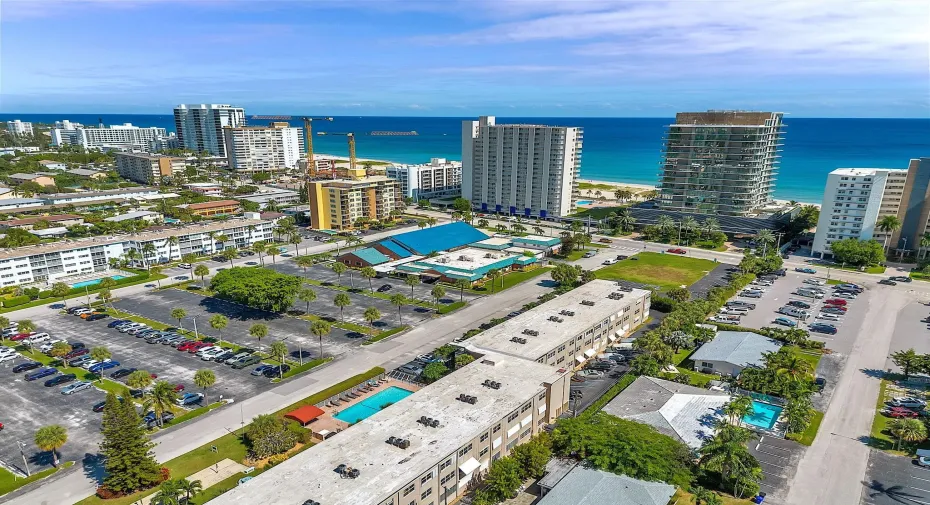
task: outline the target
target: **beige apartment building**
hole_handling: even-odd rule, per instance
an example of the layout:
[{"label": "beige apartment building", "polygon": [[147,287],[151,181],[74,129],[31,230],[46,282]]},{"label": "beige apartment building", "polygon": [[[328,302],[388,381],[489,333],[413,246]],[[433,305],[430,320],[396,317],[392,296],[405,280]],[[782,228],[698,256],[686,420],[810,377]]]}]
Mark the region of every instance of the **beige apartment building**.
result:
[{"label": "beige apartment building", "polygon": [[182,172],[185,168],[185,160],[181,158],[141,153],[115,153],[117,171],[120,176],[139,183],[155,185],[159,183],[162,177],[171,177],[175,174]]},{"label": "beige apartment building", "polygon": [[651,301],[651,292],[639,289],[623,290],[615,282],[604,280],[594,280],[481,333],[466,341],[468,348],[475,352],[491,351],[557,367],[573,368],[581,365],[624,337],[647,319]]},{"label": "beige apartment building", "polygon": [[[327,505],[433,505],[453,503],[463,495],[474,477],[487,470],[492,462],[509,454],[514,447],[540,433],[547,424],[553,423],[568,406],[571,372],[566,369],[560,369],[505,355],[489,352],[459,370],[363,420],[344,431],[268,470],[246,486],[239,486],[208,503],[212,505],[271,503],[278,505],[302,505],[315,502]],[[336,472],[341,464],[359,473],[353,477]]]},{"label": "beige apartment building", "polygon": [[341,179],[313,181],[308,184],[311,221],[312,228],[323,230],[351,230],[359,218],[367,218],[371,220],[384,220],[389,218],[391,212],[397,208],[397,202],[401,197],[399,181],[383,176],[364,176],[364,170],[359,169],[354,173],[350,173],[349,178]]}]

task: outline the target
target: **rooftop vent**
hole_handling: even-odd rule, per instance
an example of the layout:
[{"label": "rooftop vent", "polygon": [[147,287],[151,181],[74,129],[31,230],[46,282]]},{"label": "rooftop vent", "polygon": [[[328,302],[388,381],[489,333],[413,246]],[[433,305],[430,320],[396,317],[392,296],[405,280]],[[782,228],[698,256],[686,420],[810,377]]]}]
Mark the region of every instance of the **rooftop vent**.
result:
[{"label": "rooftop vent", "polygon": [[595,304],[595,302],[590,300],[582,300],[581,303],[582,305],[589,306],[594,306]]},{"label": "rooftop vent", "polygon": [[340,464],[335,471],[343,478],[356,478],[360,475],[360,471],[345,464]]},{"label": "rooftop vent", "polygon": [[[389,444],[402,449],[407,449],[411,445],[409,440],[398,437],[391,436],[385,442]],[[344,466],[343,464],[339,466]]]},{"label": "rooftop vent", "polygon": [[564,319],[554,315],[548,318],[549,321],[557,322],[560,323],[564,321]]},{"label": "rooftop vent", "polygon": [[473,405],[477,402],[477,397],[463,394],[460,394],[457,399],[460,401]]},{"label": "rooftop vent", "polygon": [[487,379],[481,384],[484,386],[493,389],[497,390],[501,388],[501,383],[493,381],[489,379]]},{"label": "rooftop vent", "polygon": [[526,344],[527,340],[524,338],[516,337],[514,337],[509,340],[512,342],[513,342],[521,344]]},{"label": "rooftop vent", "polygon": [[570,317],[575,315],[575,313],[576,312],[564,309],[560,311],[560,315],[570,316]]},{"label": "rooftop vent", "polygon": [[431,427],[435,428],[439,426],[439,420],[431,418],[425,416],[421,416],[421,417],[417,422],[424,425],[424,426]]},{"label": "rooftop vent", "polygon": [[632,292],[633,290],[633,288],[626,286],[621,286],[620,289],[621,291],[626,292]]},{"label": "rooftop vent", "polygon": [[625,294],[618,292],[614,292],[609,295],[608,296],[609,299],[615,300],[619,300],[623,298]]},{"label": "rooftop vent", "polygon": [[536,330],[528,329],[524,329],[521,334],[532,336],[538,336],[539,334],[540,333]]},{"label": "rooftop vent", "polygon": [[321,505],[320,502],[310,499],[309,499],[305,501],[302,505]]}]

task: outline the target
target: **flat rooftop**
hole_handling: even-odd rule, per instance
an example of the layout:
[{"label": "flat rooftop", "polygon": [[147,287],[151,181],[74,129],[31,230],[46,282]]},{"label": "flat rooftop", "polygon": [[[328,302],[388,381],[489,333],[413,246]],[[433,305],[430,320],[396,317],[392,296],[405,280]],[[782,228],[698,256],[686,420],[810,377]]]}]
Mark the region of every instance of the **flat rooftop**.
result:
[{"label": "flat rooftop", "polygon": [[471,247],[465,247],[454,251],[444,253],[434,257],[429,257],[419,260],[419,264],[435,265],[449,269],[464,271],[473,271],[491,265],[514,255],[498,251],[487,249]]},{"label": "flat rooftop", "polygon": [[[327,505],[377,505],[388,495],[425,473],[480,433],[507,416],[544,389],[544,384],[554,382],[567,373],[549,366],[488,352],[483,357],[338,434],[268,470],[245,485],[239,486],[208,503],[212,505],[247,504],[300,505],[311,498]],[[361,470],[357,479],[344,479],[333,470],[341,463]],[[407,439],[412,443],[408,449],[401,449],[385,442],[391,436]],[[440,420],[440,427],[430,429],[416,422],[422,415]],[[461,394],[476,396],[477,402],[474,406],[455,399]],[[503,384],[497,391],[481,385],[487,378]]]},{"label": "flat rooftop", "polygon": [[218,231],[265,223],[261,220],[236,219],[225,221],[219,221],[180,227],[167,227],[159,230],[132,234],[119,234],[76,240],[63,240],[58,242],[13,248],[0,250],[0,259],[16,258],[49,253],[132,241],[141,242],[155,240],[162,240],[172,236],[181,236],[196,233],[206,233],[212,231]]},{"label": "flat rooftop", "polygon": [[838,168],[829,173],[832,175],[845,176],[870,176],[875,175],[880,172],[907,172],[907,169],[897,168]]},{"label": "flat rooftop", "polygon": [[[467,340],[467,347],[479,350],[489,350],[535,361],[565,341],[575,336],[582,330],[616,314],[628,306],[651,294],[647,290],[634,289],[630,292],[622,292],[616,282],[598,279],[587,283],[487,330]],[[513,336],[527,339],[525,344],[510,341]],[[538,331],[538,335],[533,336],[522,334],[525,329]],[[615,292],[623,295],[622,299],[615,300],[607,297]],[[548,320],[553,316],[557,316],[564,321],[560,323]],[[574,312],[574,316],[562,315],[562,310]],[[581,301],[593,301],[594,305],[583,305]]]}]

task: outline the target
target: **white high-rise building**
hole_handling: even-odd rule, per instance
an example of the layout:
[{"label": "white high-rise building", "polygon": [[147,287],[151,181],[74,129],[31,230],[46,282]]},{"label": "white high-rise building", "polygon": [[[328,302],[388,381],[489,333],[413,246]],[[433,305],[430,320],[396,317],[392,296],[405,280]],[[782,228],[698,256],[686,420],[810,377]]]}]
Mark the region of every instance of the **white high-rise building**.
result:
[{"label": "white high-rise building", "polygon": [[33,124],[30,122],[23,122],[19,119],[15,120],[7,121],[7,127],[8,131],[17,136],[22,135],[34,135]]},{"label": "white high-rise building", "polygon": [[473,206],[485,212],[499,212],[544,218],[569,215],[574,208],[573,196],[580,167],[583,134],[582,128],[525,124],[495,124],[494,116],[481,116],[478,121],[464,121],[462,129],[462,195],[471,201]]},{"label": "white high-rise building", "polygon": [[225,128],[224,133],[225,144],[229,168],[239,170],[278,170],[297,167],[298,162],[305,151],[304,144],[304,134],[302,128],[290,127],[287,122],[273,123],[267,127],[247,127]]},{"label": "white high-rise building", "polygon": [[[169,137],[166,129],[158,127],[139,127],[126,122],[122,125],[112,125],[108,127],[87,127],[79,126],[72,129],[55,128],[50,131],[52,145],[79,145],[87,149],[131,151],[142,152],[149,152],[154,142],[160,139],[165,139]],[[68,126],[74,126],[74,123],[63,121]]]},{"label": "white high-rise building", "polygon": [[174,108],[174,116],[177,134],[181,147],[198,152],[205,151],[215,156],[226,157],[223,129],[239,127],[245,125],[245,109],[224,104],[182,104]]},{"label": "white high-rise building", "polygon": [[54,122],[54,128],[62,129],[67,130],[73,130],[79,128],[84,128],[84,124],[72,122],[69,120],[62,120]]},{"label": "white high-rise building", "polygon": [[430,162],[426,164],[413,165],[399,164],[386,166],[385,171],[387,176],[398,180],[404,197],[416,200],[433,198],[454,197],[461,195],[462,181],[462,162],[448,161],[443,158],[431,158]]}]

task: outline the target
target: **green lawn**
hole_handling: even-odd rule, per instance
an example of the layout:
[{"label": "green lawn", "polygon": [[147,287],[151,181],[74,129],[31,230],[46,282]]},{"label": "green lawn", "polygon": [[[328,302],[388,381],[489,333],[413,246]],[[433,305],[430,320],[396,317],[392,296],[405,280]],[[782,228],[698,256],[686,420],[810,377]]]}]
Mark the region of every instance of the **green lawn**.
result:
[{"label": "green lawn", "polygon": [[672,362],[673,365],[677,366],[689,356],[694,352],[694,349],[682,349],[676,353],[673,357]]},{"label": "green lawn", "polygon": [[595,271],[597,278],[611,280],[626,280],[643,284],[656,285],[665,289],[675,288],[683,285],[691,285],[718,265],[713,261],[651,252],[643,252],[633,257]]},{"label": "green lawn", "polygon": [[60,469],[65,469],[72,466],[75,462],[69,461],[63,463],[59,469],[51,468],[33,474],[26,478],[20,478],[0,467],[0,497],[30,483],[46,478]]},{"label": "green lawn", "polygon": [[[17,306],[6,308],[0,308],[0,314],[38,306],[62,303],[62,298],[49,298],[36,300]],[[127,286],[131,286],[139,284],[156,282],[167,277],[165,274],[159,274],[157,275],[150,275],[148,278],[137,281],[119,285],[113,288],[114,291]],[[86,297],[88,293],[82,293],[78,294],[74,294],[64,297],[65,301],[73,299]],[[87,292],[93,296],[99,289],[95,290],[91,289]],[[114,292],[114,297],[118,294]]]},{"label": "green lawn", "polygon": [[584,209],[572,215],[572,217],[591,217],[592,219],[601,219],[607,217],[612,212],[617,212],[621,209],[626,208],[626,206],[619,206],[615,207],[597,207]]},{"label": "green lawn", "polygon": [[396,334],[402,332],[410,327],[405,325],[403,326],[394,328],[390,330],[381,332],[375,336],[365,341],[362,345],[368,345],[372,344]]},{"label": "green lawn", "polygon": [[521,283],[547,273],[552,268],[548,267],[541,267],[522,271],[514,271],[504,275],[502,279],[495,280],[493,290],[489,282],[484,286],[473,289],[478,293],[496,293],[508,289]]},{"label": "green lawn", "polygon": [[807,429],[799,435],[793,434],[788,434],[785,438],[796,441],[803,445],[809,446],[812,445],[824,417],[824,413],[815,410],[811,419],[811,421]]},{"label": "green lawn", "polygon": [[437,313],[441,315],[447,314],[457,310],[467,305],[467,302],[461,301],[457,301],[450,304],[442,305],[438,310],[437,308]]},{"label": "green lawn", "polygon": [[816,371],[818,365],[823,355],[819,352],[815,352],[805,351],[800,348],[796,346],[788,346],[789,350],[796,352],[798,356],[805,360],[809,362],[813,371]]}]

